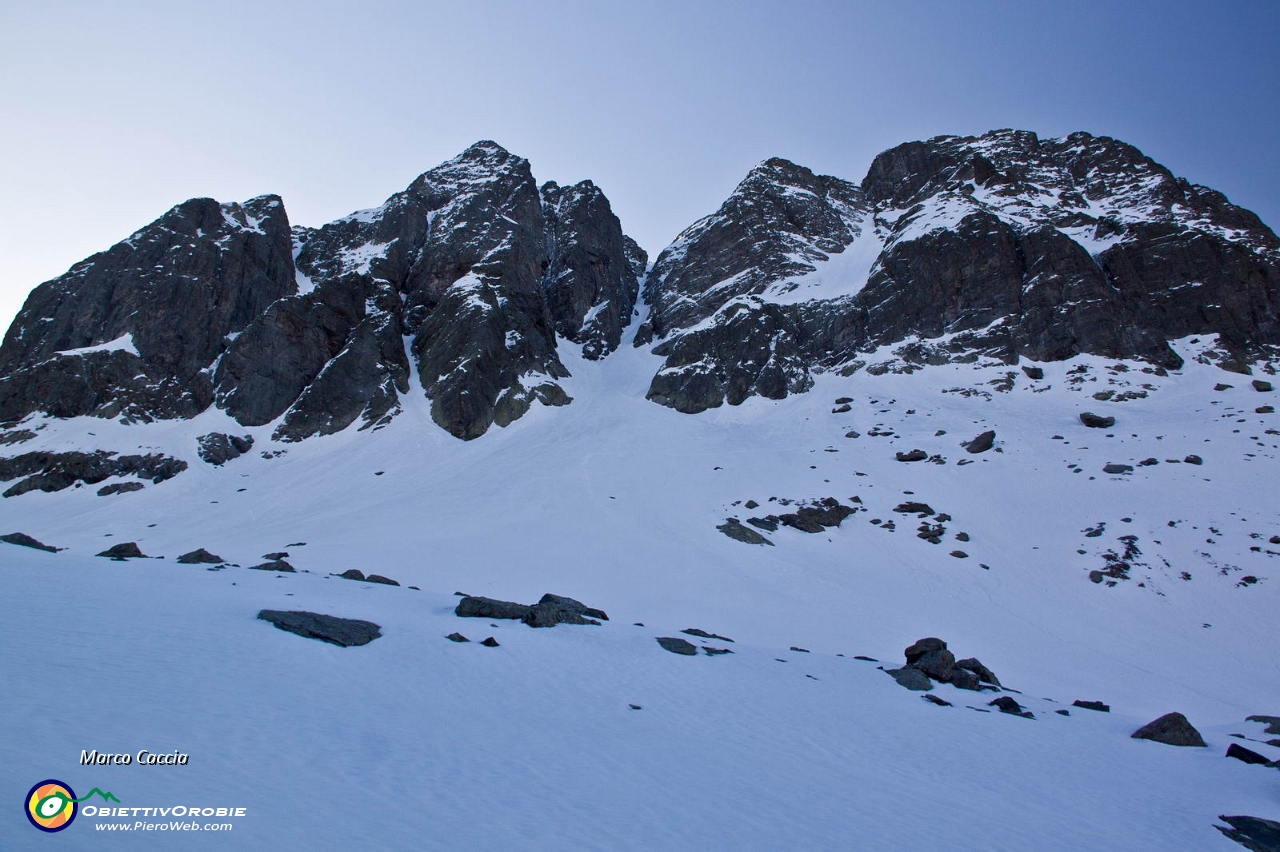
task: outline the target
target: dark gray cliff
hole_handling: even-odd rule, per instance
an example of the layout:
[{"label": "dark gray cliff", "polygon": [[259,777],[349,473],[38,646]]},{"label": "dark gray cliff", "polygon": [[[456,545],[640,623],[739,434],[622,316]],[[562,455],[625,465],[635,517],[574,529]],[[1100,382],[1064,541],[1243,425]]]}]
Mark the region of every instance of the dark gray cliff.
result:
[{"label": "dark gray cliff", "polygon": [[1082,133],[1048,141],[1023,131],[995,131],[979,137],[944,137],[900,146],[877,156],[859,190],[776,159],[754,170],[717,213],[695,224],[661,254],[645,286],[652,319],[636,338],[639,346],[664,337],[654,351],[668,359],[651,384],[650,399],[691,413],[756,394],[772,397],[807,389],[812,369],[858,370],[878,347],[899,346],[896,357],[908,363],[976,358],[1058,360],[1086,353],[1178,366],[1179,359],[1167,342],[1189,335],[1217,335],[1227,364],[1237,369],[1280,342],[1280,240],[1255,216],[1212,190],[1186,182],[1123,142]]},{"label": "dark gray cliff", "polygon": [[190,416],[207,407],[213,397],[208,368],[223,350],[227,336],[241,331],[275,301],[295,290],[289,222],[279,197],[265,196],[240,204],[221,204],[208,198],[186,201],[117,245],[78,264],[61,277],[41,285],[31,293],[0,346],[0,420],[16,420],[38,410],[62,417],[88,414],[137,420]]},{"label": "dark gray cliff", "polygon": [[603,193],[588,180],[569,187],[561,187],[554,183],[544,184],[541,190],[546,225],[548,264],[543,280],[543,287],[557,333],[582,347],[584,357],[596,361],[616,349],[620,342],[623,329],[629,324],[638,294],[636,262],[643,266],[646,258],[639,246],[624,236],[620,225]]},{"label": "dark gray cliff", "polygon": [[[379,208],[363,211],[299,236],[298,271],[307,291],[277,303],[234,341],[215,377],[219,404],[245,425],[260,425],[284,415],[277,437],[293,440],[341,430],[360,418],[364,427],[380,424],[400,411],[400,394],[425,392],[436,423],[460,438],[475,438],[495,422],[505,426],[521,415],[535,398],[556,405],[569,401],[555,380],[568,375],[556,354],[554,327],[541,289],[545,259],[542,205],[528,162],[487,141],[423,175]],[[410,376],[416,370],[420,387],[411,390]]]}]

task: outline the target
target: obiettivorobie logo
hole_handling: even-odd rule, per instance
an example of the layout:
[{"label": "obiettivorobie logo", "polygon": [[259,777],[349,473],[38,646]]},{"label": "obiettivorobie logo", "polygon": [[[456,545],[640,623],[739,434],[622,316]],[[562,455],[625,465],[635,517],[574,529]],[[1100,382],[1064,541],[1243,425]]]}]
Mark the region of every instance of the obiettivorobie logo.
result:
[{"label": "obiettivorobie logo", "polygon": [[[244,807],[204,807],[195,805],[147,806],[121,806],[120,801],[114,794],[95,787],[87,795],[77,798],[70,785],[56,779],[46,779],[33,786],[25,798],[24,807],[28,820],[35,828],[48,833],[63,831],[79,816],[99,818],[92,828],[101,831],[229,831],[235,827],[232,822],[152,821],[157,818],[246,817],[248,809]],[[96,796],[101,798],[103,803],[80,805]],[[133,821],[103,821],[103,819],[132,819]]]},{"label": "obiettivorobie logo", "polygon": [[70,826],[78,812],[78,804],[91,798],[96,795],[101,796],[105,801],[119,803],[119,799],[109,792],[104,792],[95,787],[85,797],[77,798],[69,785],[55,779],[48,779],[33,785],[26,798],[25,811],[28,819],[34,827],[42,831],[51,833],[60,831]]}]

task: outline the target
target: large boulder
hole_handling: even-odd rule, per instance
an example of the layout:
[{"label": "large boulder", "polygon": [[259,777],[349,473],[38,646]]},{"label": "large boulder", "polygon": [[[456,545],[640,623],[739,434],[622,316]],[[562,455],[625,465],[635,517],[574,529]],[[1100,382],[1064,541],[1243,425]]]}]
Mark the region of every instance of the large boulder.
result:
[{"label": "large boulder", "polygon": [[986,452],[992,448],[996,435],[995,430],[988,430],[981,433],[976,437],[964,445],[967,452],[974,454]]},{"label": "large boulder", "polygon": [[141,551],[136,542],[123,542],[115,545],[97,554],[97,556],[109,558],[119,561],[132,558],[147,558]]},{"label": "large boulder", "polygon": [[698,649],[696,645],[678,637],[657,637],[656,640],[663,649],[675,654],[691,656],[696,656]]},{"label": "large boulder", "polygon": [[1181,713],[1173,712],[1164,715],[1143,726],[1131,734],[1131,738],[1144,739],[1175,746],[1192,747],[1205,747],[1206,744],[1201,735]]},{"label": "large boulder", "polygon": [[933,684],[925,673],[911,665],[898,669],[884,670],[902,686],[912,691],[927,691],[933,688]]},{"label": "large boulder", "polygon": [[950,680],[950,674],[956,667],[956,659],[953,653],[947,649],[943,648],[925,652],[908,664],[919,669],[931,677],[945,682]]},{"label": "large boulder", "polygon": [[947,650],[947,643],[939,638],[933,637],[927,637],[917,641],[903,650],[908,665],[913,664],[927,653],[934,651],[943,650]]},{"label": "large boulder", "polygon": [[280,611],[263,609],[259,612],[257,617],[275,625],[278,629],[308,638],[312,638],[343,647],[362,646],[381,636],[380,625],[368,621],[344,618],[306,611]]},{"label": "large boulder", "polygon": [[1110,416],[1101,416],[1088,412],[1084,412],[1079,415],[1080,420],[1086,427],[1097,428],[1108,428],[1113,427],[1116,421],[1114,417]]}]

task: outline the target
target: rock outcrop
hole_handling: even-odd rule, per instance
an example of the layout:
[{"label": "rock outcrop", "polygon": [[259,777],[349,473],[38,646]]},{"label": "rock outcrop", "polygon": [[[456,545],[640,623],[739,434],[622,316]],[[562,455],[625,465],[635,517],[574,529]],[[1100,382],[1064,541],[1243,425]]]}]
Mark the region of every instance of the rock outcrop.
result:
[{"label": "rock outcrop", "polygon": [[69,451],[64,453],[32,452],[9,458],[0,458],[0,481],[20,480],[3,492],[3,497],[12,497],[36,490],[48,492],[58,491],[81,483],[96,484],[112,476],[132,475],[158,484],[186,470],[188,466],[185,461],[156,453],[141,455],[132,454],[122,455],[109,451],[98,451],[91,453]]}]

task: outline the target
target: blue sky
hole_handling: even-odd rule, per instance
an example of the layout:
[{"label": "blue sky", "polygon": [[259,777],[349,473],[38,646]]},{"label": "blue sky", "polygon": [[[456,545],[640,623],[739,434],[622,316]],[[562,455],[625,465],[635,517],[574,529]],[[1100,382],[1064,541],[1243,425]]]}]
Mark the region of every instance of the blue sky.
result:
[{"label": "blue sky", "polygon": [[654,254],[689,223],[715,208],[753,164],[775,155],[857,182],[877,152],[911,139],[1013,126],[1053,137],[1081,129],[1124,139],[1186,178],[1218,189],[1280,226],[1280,2],[700,2],[423,2],[89,3],[0,1],[0,192],[0,323],[7,324],[30,289],[194,195],[234,201],[273,191],[282,195],[293,222],[315,226],[381,200],[477,139],[491,138],[530,160],[538,180],[593,180],[605,190],[627,230]]}]

